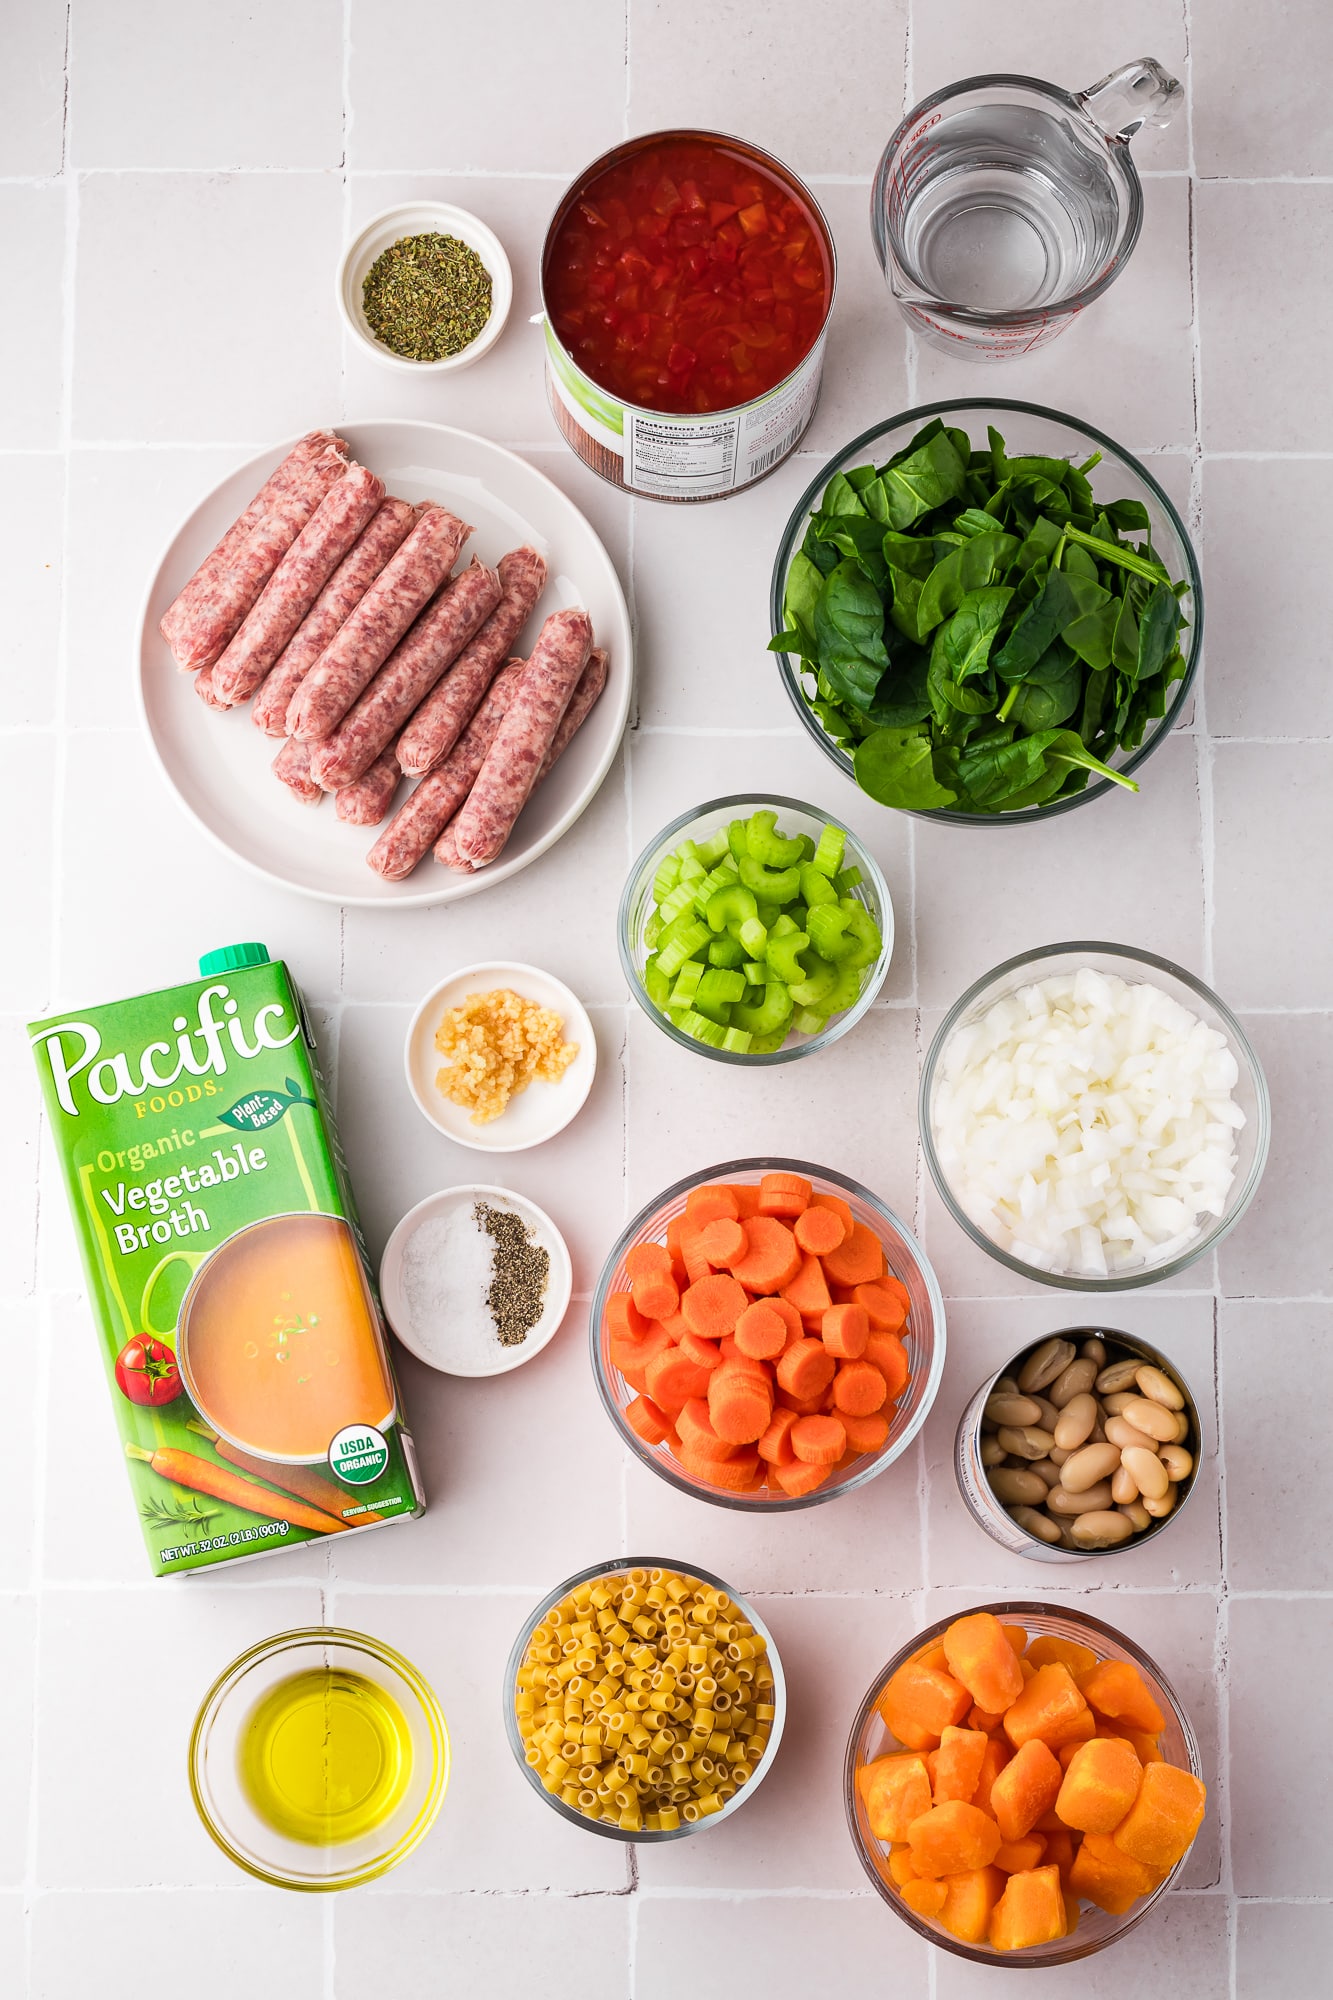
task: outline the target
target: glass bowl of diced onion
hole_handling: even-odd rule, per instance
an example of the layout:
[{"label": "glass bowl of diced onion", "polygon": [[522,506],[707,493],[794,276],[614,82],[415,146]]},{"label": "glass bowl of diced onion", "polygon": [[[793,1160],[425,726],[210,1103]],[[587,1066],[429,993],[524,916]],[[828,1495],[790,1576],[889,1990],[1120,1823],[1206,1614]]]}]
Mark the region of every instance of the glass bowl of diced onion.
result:
[{"label": "glass bowl of diced onion", "polygon": [[[877,1705],[889,1681],[906,1663],[932,1653],[961,1611],[955,1611],[916,1635],[883,1668],[869,1687],[852,1725],[844,1761],[844,1803],[853,1844],[866,1874],[883,1900],[925,1940],[974,1963],[1020,1970],[1074,1962],[1096,1953],[1133,1929],[1181,1877],[1188,1851],[1152,1890],[1121,1915],[1113,1915],[1088,1902],[1082,1904],[1076,1929],[1057,1940],[1008,1952],[996,1951],[987,1942],[970,1943],[914,1912],[902,1898],[890,1866],[891,1844],[872,1833],[858,1775],[869,1762],[903,1748],[884,1722]],[[1127,1661],[1137,1668],[1166,1723],[1157,1740],[1161,1758],[1202,1778],[1203,1768],[1198,1743],[1186,1712],[1160,1667],[1126,1635],[1088,1613],[1029,1601],[1006,1601],[966,1607],[968,1612],[990,1612],[1006,1626],[1025,1628],[1029,1645],[1039,1638],[1056,1638],[1089,1648],[1100,1659]]]},{"label": "glass bowl of diced onion", "polygon": [[[944,1017],[926,1057],[920,1087],[920,1131],[928,1170],[954,1221],[990,1256],[1029,1281],[1095,1294],[1147,1286],[1182,1271],[1217,1245],[1240,1221],[1258,1189],[1270,1141],[1270,1100],[1258,1056],[1231,1009],[1195,975],[1155,954],[1107,942],[1071,941],[1037,948],[1002,963],[969,987]],[[1107,1083],[1098,1108],[1061,1095],[1052,1071],[1036,1060],[1056,985],[1060,981],[1067,1062]]]},{"label": "glass bowl of diced onion", "polygon": [[[511,1749],[529,1785],[564,1820],[603,1837],[641,1844],[679,1840],[731,1816],[754,1792],[771,1767],[781,1740],[787,1712],[786,1678],[771,1633],[753,1606],[727,1583],[695,1564],[658,1556],[627,1556],[593,1564],[558,1584],[526,1618],[508,1658],[503,1685],[504,1723]],[[760,1689],[765,1740],[758,1758],[737,1765],[715,1733],[697,1745],[681,1723],[668,1725],[692,1753],[693,1764],[710,1755],[715,1769],[700,1781],[708,1787],[699,1797],[699,1783],[675,1787],[683,1796],[667,1811],[671,1824],[653,1825],[629,1803],[617,1802],[613,1789],[599,1801],[591,1766],[579,1767],[575,1759],[585,1726],[604,1732],[608,1722],[632,1742],[636,1714],[656,1714],[668,1691],[678,1706],[689,1667],[673,1661],[672,1654],[699,1642],[701,1627],[695,1625],[693,1641],[672,1630],[663,1613],[672,1601],[671,1584],[678,1581],[719,1596],[737,1615],[717,1641],[727,1660],[708,1699],[716,1715],[733,1698],[724,1681],[753,1681],[757,1669],[772,1682]],[[578,1678],[586,1684],[574,1698],[583,1709],[577,1738],[567,1711],[561,1722],[571,1734],[559,1747],[567,1772],[553,1766],[520,1703],[540,1703],[542,1690],[524,1686],[520,1676],[536,1644],[556,1656],[547,1662],[553,1673],[569,1661],[583,1667],[573,1620],[551,1621],[569,1599],[583,1598],[580,1616],[598,1640],[598,1588],[611,1580],[634,1585],[650,1624],[624,1634],[625,1654],[651,1653],[657,1665],[631,1658],[619,1689],[645,1695],[642,1705],[628,1716],[609,1706],[618,1696],[592,1681],[593,1665]],[[663,1726],[660,1716],[644,1750],[650,1754]],[[635,1673],[645,1677],[645,1690],[628,1688]],[[674,1679],[671,1690],[662,1689],[665,1675]]]},{"label": "glass bowl of diced onion", "polygon": [[[874,1003],[887,974],[894,943],[894,913],[889,888],[875,859],[846,825],[808,804],[790,798],[733,795],[695,806],[672,821],[648,843],[633,865],[622,894],[616,927],[622,968],[634,998],[653,1022],[676,1043],[717,1061],[756,1068],[785,1063],[817,1052],[846,1034]],[[691,877],[682,877],[677,864],[683,846],[692,845],[686,864],[701,884],[717,871],[736,873],[729,846],[729,828],[758,812],[776,816],[777,835],[803,838],[812,857],[822,840],[836,842],[838,857],[836,881],[839,890],[869,914],[881,941],[879,953],[862,971],[856,999],[821,1022],[797,1008],[778,1047],[764,1045],[773,1038],[728,1035],[721,1028],[710,1042],[676,1024],[666,981],[654,986],[660,961],[662,928],[687,908]],[[714,953],[728,941],[714,938],[707,949]],[[745,993],[762,999],[762,989],[745,986]],[[710,970],[722,960],[710,957]]]}]

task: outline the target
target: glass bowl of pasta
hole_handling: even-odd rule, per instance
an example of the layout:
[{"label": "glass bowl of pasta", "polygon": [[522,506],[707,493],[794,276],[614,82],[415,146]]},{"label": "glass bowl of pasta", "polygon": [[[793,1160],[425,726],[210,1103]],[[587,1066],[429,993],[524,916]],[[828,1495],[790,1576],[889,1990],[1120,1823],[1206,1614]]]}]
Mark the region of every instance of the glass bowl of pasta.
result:
[{"label": "glass bowl of pasta", "polygon": [[665,1557],[632,1556],[591,1565],[557,1586],[528,1616],[509,1656],[504,1681],[504,1722],[516,1762],[534,1791],[567,1821],[603,1836],[636,1844],[680,1839],[729,1816],[750,1797],[773,1763],[785,1724],[787,1700],[783,1669],[767,1626],[747,1601],[706,1570]]},{"label": "glass bowl of pasta", "polygon": [[838,1497],[869,1482],[905,1452],[925,1421],[944,1372],[945,1306],[933,1269],[909,1228],[872,1192],[844,1174],[795,1159],[757,1157],[726,1162],[671,1185],[632,1220],[612,1247],[597,1284],[589,1324],[592,1368],[603,1405],[631,1453],[671,1486],[719,1506],[753,1512],[795,1510]]}]

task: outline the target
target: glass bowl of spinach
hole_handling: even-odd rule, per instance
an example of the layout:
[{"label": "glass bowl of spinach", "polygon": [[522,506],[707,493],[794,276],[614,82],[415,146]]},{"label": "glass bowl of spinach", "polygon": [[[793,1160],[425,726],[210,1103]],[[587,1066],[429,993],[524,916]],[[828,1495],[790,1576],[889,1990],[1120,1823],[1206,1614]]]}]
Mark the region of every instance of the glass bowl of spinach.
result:
[{"label": "glass bowl of spinach", "polygon": [[790,698],[811,737],[844,774],[884,805],[952,824],[1023,823],[1068,810],[1115,787],[1138,790],[1134,773],[1182,715],[1198,662],[1203,620],[1202,582],[1188,534],[1169,498],[1144,466],[1106,435],[1066,414],[1017,401],[964,399],[921,406],[864,432],[820,470],[791,515],[773,568],[771,641]]}]

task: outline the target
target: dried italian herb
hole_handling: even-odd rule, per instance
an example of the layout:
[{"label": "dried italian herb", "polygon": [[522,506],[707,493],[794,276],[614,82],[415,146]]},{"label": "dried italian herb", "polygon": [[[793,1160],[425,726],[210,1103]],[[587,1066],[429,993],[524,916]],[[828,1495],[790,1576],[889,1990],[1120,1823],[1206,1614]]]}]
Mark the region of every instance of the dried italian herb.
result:
[{"label": "dried italian herb", "polygon": [[492,312],[492,281],[484,262],[471,247],[451,235],[435,232],[400,238],[377,258],[363,282],[363,308],[374,335],[395,354],[417,361],[433,362],[459,353],[481,333]]}]

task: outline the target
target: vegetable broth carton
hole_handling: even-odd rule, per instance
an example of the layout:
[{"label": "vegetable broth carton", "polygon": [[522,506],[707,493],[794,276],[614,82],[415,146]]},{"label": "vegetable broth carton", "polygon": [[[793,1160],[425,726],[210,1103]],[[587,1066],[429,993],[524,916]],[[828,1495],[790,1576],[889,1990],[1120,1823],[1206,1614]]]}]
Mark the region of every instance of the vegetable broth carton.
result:
[{"label": "vegetable broth carton", "polygon": [[242,944],[206,956],[199,981],[31,1024],[32,1043],[76,1227],[135,1501],[156,1575],[202,1568],[417,1516],[425,1506],[366,1252],[304,1005],[286,969],[257,944]]}]

